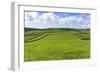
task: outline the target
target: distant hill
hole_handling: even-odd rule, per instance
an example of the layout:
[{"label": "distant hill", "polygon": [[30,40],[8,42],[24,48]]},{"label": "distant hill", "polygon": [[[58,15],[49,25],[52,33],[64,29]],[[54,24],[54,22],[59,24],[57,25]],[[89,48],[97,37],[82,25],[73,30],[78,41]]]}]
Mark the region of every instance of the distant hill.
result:
[{"label": "distant hill", "polygon": [[[51,28],[43,29],[31,28],[26,28],[25,26],[24,31],[26,32],[36,30],[68,30],[66,31],[70,30],[68,31],[75,30],[79,30],[79,29],[71,28]],[[81,30],[91,30],[89,29],[80,29]]]}]

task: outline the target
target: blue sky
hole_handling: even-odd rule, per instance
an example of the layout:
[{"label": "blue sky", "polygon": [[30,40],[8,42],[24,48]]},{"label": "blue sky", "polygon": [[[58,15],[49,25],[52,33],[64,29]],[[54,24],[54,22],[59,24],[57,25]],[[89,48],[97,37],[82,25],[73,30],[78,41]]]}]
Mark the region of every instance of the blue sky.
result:
[{"label": "blue sky", "polygon": [[25,11],[25,27],[32,28],[37,28],[41,29],[50,28],[72,28],[81,29],[85,29],[90,28],[90,14],[86,13],[74,13],[60,12],[39,12]]}]

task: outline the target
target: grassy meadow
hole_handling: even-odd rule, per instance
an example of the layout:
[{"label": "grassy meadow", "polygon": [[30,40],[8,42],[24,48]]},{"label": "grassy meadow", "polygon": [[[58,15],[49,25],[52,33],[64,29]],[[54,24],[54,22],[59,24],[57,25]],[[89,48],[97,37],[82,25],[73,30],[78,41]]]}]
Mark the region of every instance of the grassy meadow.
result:
[{"label": "grassy meadow", "polygon": [[69,60],[76,59],[85,59],[90,58],[90,30],[88,29],[75,29],[61,28],[57,28],[41,29],[25,28],[24,37],[24,59],[25,63],[27,61],[37,61],[58,60],[67,60],[71,59]]}]

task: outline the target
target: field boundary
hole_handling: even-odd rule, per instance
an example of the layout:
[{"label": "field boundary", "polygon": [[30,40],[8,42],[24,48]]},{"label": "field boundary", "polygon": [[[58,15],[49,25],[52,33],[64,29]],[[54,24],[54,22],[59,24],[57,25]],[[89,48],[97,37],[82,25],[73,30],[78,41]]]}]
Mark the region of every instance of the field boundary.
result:
[{"label": "field boundary", "polygon": [[43,35],[39,37],[26,41],[23,42],[28,43],[30,42],[39,40],[49,35],[46,34],[44,35]]}]

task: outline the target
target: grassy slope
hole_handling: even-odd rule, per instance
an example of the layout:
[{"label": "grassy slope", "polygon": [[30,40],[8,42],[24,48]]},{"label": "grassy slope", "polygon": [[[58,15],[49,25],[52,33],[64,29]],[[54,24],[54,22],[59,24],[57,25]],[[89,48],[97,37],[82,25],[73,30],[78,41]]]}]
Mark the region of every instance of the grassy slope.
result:
[{"label": "grassy slope", "polygon": [[57,60],[72,59],[82,59],[89,58],[90,56],[90,45],[89,34],[89,30],[78,30],[80,31],[72,30],[58,30],[60,29],[56,30],[55,29],[53,30],[45,30],[45,31],[43,30],[39,31],[41,30],[36,30],[28,32],[25,32],[25,41],[30,40],[35,39],[44,35],[46,34],[49,35],[36,41],[25,42],[25,51],[24,55],[25,57],[25,61],[32,61],[47,60]]}]

